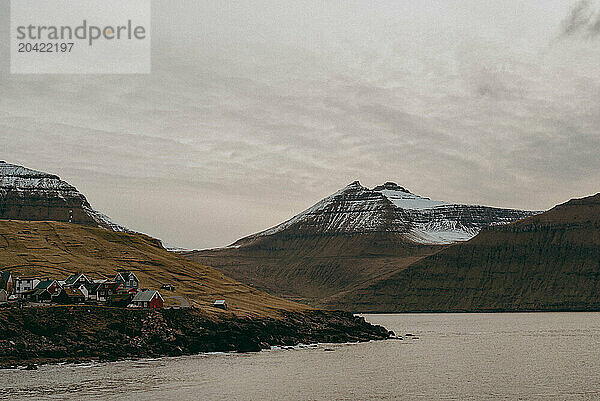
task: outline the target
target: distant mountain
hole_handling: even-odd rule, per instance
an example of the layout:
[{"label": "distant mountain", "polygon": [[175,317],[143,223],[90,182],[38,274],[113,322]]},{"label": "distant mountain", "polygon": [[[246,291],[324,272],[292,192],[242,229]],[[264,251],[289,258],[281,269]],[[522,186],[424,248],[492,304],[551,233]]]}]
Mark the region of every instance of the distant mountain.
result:
[{"label": "distant mountain", "polygon": [[420,259],[438,251],[449,244],[470,239],[482,229],[494,225],[505,224],[536,214],[535,212],[448,203],[419,196],[390,181],[372,189],[366,188],[356,181],[289,220],[265,231],[243,238],[226,248],[183,253],[189,258],[214,267],[241,281],[282,296],[317,304],[325,298],[400,270]]},{"label": "distant mountain", "polygon": [[32,221],[51,221],[70,222],[78,224],[100,227],[114,231],[128,231],[127,229],[113,222],[106,216],[92,208],[86,198],[73,186],[62,180],[55,175],[0,161],[0,219],[8,219]]},{"label": "distant mountain", "polygon": [[423,259],[400,271],[360,287],[335,295],[323,303],[330,307],[343,308],[364,312],[469,311],[517,311],[536,310],[551,311],[600,310],[600,194],[585,198],[572,200],[545,213],[508,225],[490,227],[468,242],[454,245]]},{"label": "distant mountain", "polygon": [[420,244],[447,244],[470,239],[482,229],[491,225],[506,224],[539,213],[519,210],[457,204],[434,200],[416,195],[391,181],[371,189],[362,186],[356,181],[291,219],[270,229],[242,239],[233,244],[234,247],[255,244],[262,239],[276,236],[287,237],[300,237],[308,235],[319,235],[385,232],[402,234],[407,241]]}]

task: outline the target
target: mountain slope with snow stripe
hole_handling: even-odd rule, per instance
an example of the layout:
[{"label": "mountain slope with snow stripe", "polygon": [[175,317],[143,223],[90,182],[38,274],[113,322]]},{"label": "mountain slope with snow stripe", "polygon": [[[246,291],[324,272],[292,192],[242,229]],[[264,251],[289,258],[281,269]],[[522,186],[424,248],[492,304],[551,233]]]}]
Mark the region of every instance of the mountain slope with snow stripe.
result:
[{"label": "mountain slope with snow stripe", "polygon": [[355,181],[339,191],[325,198],[309,208],[285,222],[266,230],[242,239],[232,245],[237,247],[262,238],[282,233],[288,236],[301,235],[382,232],[391,232],[403,234],[408,240],[424,244],[447,244],[468,240],[473,237],[482,229],[489,226],[509,223],[539,213],[535,212],[471,205],[456,204],[433,200],[414,194],[391,181],[371,189],[364,187]]},{"label": "mountain slope with snow stripe", "polygon": [[55,175],[0,161],[0,219],[7,219],[33,221],[55,221],[68,222],[105,228],[112,231],[129,232],[129,230],[113,222],[105,215],[93,209],[85,197],[73,186],[62,180]]}]

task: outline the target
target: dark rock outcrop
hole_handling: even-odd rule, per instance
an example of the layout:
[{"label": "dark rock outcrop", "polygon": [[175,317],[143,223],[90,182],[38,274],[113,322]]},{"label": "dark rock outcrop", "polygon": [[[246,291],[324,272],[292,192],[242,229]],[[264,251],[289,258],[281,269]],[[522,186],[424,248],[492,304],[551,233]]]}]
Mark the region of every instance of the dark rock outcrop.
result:
[{"label": "dark rock outcrop", "polygon": [[313,311],[287,313],[281,319],[259,318],[221,317],[217,319],[205,317],[199,310],[142,310],[81,306],[64,307],[12,308],[0,309],[0,367],[66,361],[76,362],[94,359],[108,361],[130,358],[172,356],[221,351],[253,352],[269,346],[290,346],[302,343],[332,342],[337,343],[386,339],[391,335],[382,327],[369,324],[362,318],[343,312]]}]

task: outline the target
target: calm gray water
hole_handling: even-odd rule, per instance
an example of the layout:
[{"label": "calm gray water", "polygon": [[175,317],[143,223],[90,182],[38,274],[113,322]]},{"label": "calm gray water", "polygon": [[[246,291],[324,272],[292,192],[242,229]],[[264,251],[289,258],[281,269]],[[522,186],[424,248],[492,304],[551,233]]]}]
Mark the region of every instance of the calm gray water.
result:
[{"label": "calm gray water", "polygon": [[9,370],[0,371],[0,399],[29,400],[80,400],[84,399],[113,400],[165,399],[170,400],[387,400],[438,399],[479,400],[483,399],[600,400],[600,313],[532,313],[528,314],[456,314],[366,315],[367,320],[387,327],[400,334],[411,333],[417,335],[419,339],[394,340],[348,345],[328,345],[290,350],[273,350],[256,354],[215,354],[151,360],[79,365],[43,366],[37,371]]}]

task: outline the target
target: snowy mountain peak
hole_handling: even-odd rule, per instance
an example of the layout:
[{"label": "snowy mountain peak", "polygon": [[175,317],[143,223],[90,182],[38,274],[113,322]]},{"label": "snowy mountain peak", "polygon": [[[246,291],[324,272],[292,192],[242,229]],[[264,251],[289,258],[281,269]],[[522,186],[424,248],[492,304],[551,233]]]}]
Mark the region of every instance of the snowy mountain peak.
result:
[{"label": "snowy mountain peak", "polygon": [[0,219],[8,219],[38,221],[60,221],[102,227],[114,231],[130,231],[125,228],[112,222],[109,218],[92,208],[85,197],[73,186],[62,180],[58,176],[1,161],[0,163]]},{"label": "snowy mountain peak", "polygon": [[348,190],[363,189],[361,188],[368,189],[364,187],[363,187],[358,180],[356,180],[349,184],[345,187],[341,191]]},{"label": "snowy mountain peak", "polygon": [[377,186],[372,190],[375,191],[381,191],[386,190],[402,192],[410,193],[410,191],[405,188],[401,186],[400,186],[394,182],[389,181],[381,185]]},{"label": "snowy mountain peak", "polygon": [[236,242],[233,246],[242,246],[251,242],[255,239],[275,235],[282,235],[286,238],[314,236],[326,236],[380,232],[400,234],[409,241],[424,244],[447,244],[459,241],[466,241],[474,236],[482,229],[489,226],[509,223],[539,213],[526,211],[457,204],[434,200],[414,194],[405,188],[390,181],[371,189],[362,186],[358,181],[354,181],[339,191],[325,198],[306,210],[283,223],[269,229]]}]

